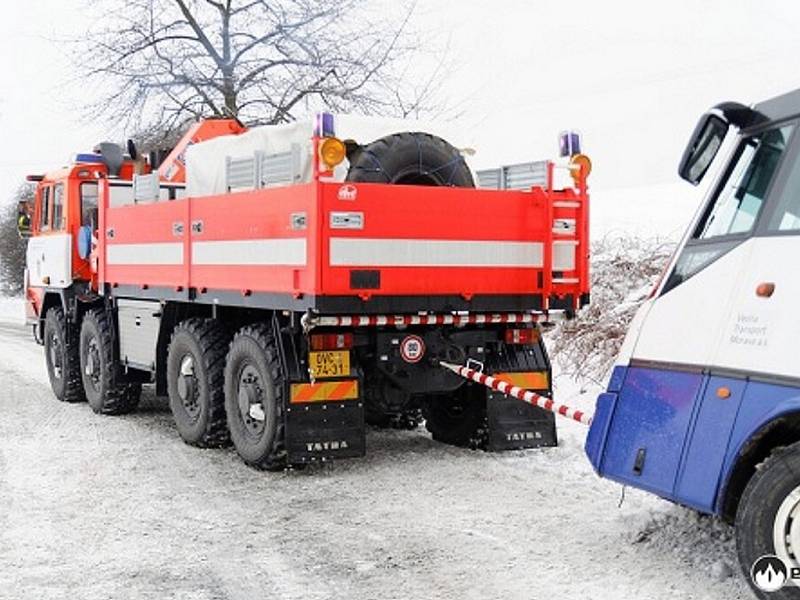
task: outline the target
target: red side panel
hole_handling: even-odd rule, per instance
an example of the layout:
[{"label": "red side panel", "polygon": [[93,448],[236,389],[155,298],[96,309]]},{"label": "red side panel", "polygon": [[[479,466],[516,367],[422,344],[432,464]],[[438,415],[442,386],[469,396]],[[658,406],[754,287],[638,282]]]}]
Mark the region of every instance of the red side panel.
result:
[{"label": "red side panel", "polygon": [[107,209],[104,230],[105,283],[146,287],[170,287],[178,291],[194,289],[198,294],[213,293],[220,303],[227,303],[218,292],[247,296],[258,294],[269,305],[269,293],[296,298],[351,297],[363,302],[378,296],[460,296],[469,301],[473,296],[538,297],[545,309],[550,298],[568,298],[577,307],[581,295],[588,293],[588,199],[584,189],[554,192],[536,188],[527,192],[362,184],[313,183],[295,186]]},{"label": "red side panel", "polygon": [[109,208],[106,212],[103,235],[104,243],[101,250],[105,265],[104,282],[114,285],[136,285],[142,287],[160,286],[185,289],[188,285],[187,253],[189,217],[189,199]]},{"label": "red side panel", "polygon": [[192,199],[191,211],[191,285],[199,289],[229,290],[242,293],[255,292],[289,293],[296,296],[316,293],[318,238],[314,233],[318,225],[315,183],[281,188]]},{"label": "red side panel", "polygon": [[[475,190],[359,184],[352,186],[354,192],[339,194],[340,185],[325,184],[323,188],[323,207],[326,214],[340,215],[339,221],[331,217],[324,223],[323,268],[323,288],[326,295],[418,295],[443,294],[463,296],[501,294],[537,294],[542,292],[541,276],[546,256],[545,246],[549,225],[547,219],[547,195],[538,188],[530,192]],[[353,270],[376,270],[380,272],[380,288],[354,290],[351,280]],[[349,228],[346,216],[352,215],[350,224],[363,217],[362,226]]]}]

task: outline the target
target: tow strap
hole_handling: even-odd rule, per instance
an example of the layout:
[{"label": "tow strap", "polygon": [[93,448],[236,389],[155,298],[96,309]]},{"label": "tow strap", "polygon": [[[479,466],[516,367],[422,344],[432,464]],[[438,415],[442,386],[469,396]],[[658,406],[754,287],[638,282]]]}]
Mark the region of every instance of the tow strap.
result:
[{"label": "tow strap", "polygon": [[513,385],[494,377],[464,366],[460,366],[442,361],[438,364],[460,376],[517,399],[556,414],[590,426],[592,422],[592,417],[584,412],[556,402],[551,399]]}]

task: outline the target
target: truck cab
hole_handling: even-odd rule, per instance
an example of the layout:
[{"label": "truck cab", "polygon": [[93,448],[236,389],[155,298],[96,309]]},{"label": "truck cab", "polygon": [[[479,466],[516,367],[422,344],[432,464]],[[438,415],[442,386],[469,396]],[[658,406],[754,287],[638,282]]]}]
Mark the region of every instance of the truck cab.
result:
[{"label": "truck cab", "polygon": [[106,165],[98,163],[78,163],[40,176],[33,176],[28,179],[37,182],[33,207],[29,222],[30,239],[27,246],[26,267],[26,315],[29,322],[36,322],[42,313],[44,294],[47,289],[55,291],[70,289],[75,284],[86,286],[91,282],[92,272],[90,263],[91,235],[97,228],[99,183],[106,175]]},{"label": "truck cab", "polygon": [[800,429],[800,365],[795,350],[800,331],[795,305],[800,294],[800,270],[795,263],[800,252],[800,90],[749,107],[729,102],[714,107],[699,120],[679,166],[680,176],[696,186],[715,164],[717,175],[662,278],[633,320],[605,393],[598,398],[595,418],[586,443],[586,452],[599,475],[652,492],[673,501],[736,522],[741,568],[749,573],[755,560],[766,554],[779,556],[790,569],[800,565],[800,533],[791,516],[800,506],[800,467]]}]

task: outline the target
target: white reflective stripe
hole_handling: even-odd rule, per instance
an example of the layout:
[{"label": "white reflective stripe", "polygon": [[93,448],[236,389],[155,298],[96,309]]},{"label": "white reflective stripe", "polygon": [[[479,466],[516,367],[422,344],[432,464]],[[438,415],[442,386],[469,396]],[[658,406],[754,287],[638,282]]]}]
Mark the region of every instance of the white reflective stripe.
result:
[{"label": "white reflective stripe", "polygon": [[555,241],[553,244],[553,270],[558,271],[573,271],[576,267],[576,260],[575,260],[577,241],[573,240],[566,240],[564,241]]},{"label": "white reflective stripe", "polygon": [[120,244],[107,243],[106,250],[106,260],[108,265],[180,265],[184,262],[182,242],[156,242],[152,243]]},{"label": "white reflective stripe", "polygon": [[461,267],[524,267],[528,268],[541,267],[543,263],[543,245],[539,242],[496,241],[476,240],[432,240],[398,239],[336,238],[330,238],[330,266],[376,266],[391,267],[395,266],[436,267],[440,266]]},{"label": "white reflective stripe", "polygon": [[192,241],[192,264],[197,265],[280,265],[303,266],[307,265],[307,245],[306,238],[274,238],[268,239],[205,241]]}]

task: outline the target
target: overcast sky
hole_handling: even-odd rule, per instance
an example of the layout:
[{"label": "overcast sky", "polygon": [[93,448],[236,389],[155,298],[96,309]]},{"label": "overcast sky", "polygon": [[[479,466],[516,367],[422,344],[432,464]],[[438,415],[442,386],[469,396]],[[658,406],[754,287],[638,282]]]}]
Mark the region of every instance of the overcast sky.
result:
[{"label": "overcast sky", "polygon": [[[631,2],[504,0],[420,0],[416,24],[448,43],[457,68],[445,81],[444,92],[462,111],[456,125],[472,130],[478,152],[474,164],[481,167],[553,156],[558,132],[569,127],[580,130],[595,165],[593,185],[600,190],[674,181],[677,159],[700,112],[722,100],[754,102],[800,87],[800,66],[796,58],[800,50],[800,3],[791,1]],[[52,40],[79,35],[87,29],[81,0],[40,0],[6,3],[0,27],[0,51],[5,69],[0,83],[0,200],[7,199],[25,174],[60,166],[75,152],[88,149],[111,133],[84,119],[78,108],[84,96],[91,96],[91,86],[76,83],[62,46]],[[421,64],[432,64],[438,57],[421,56]]]}]

